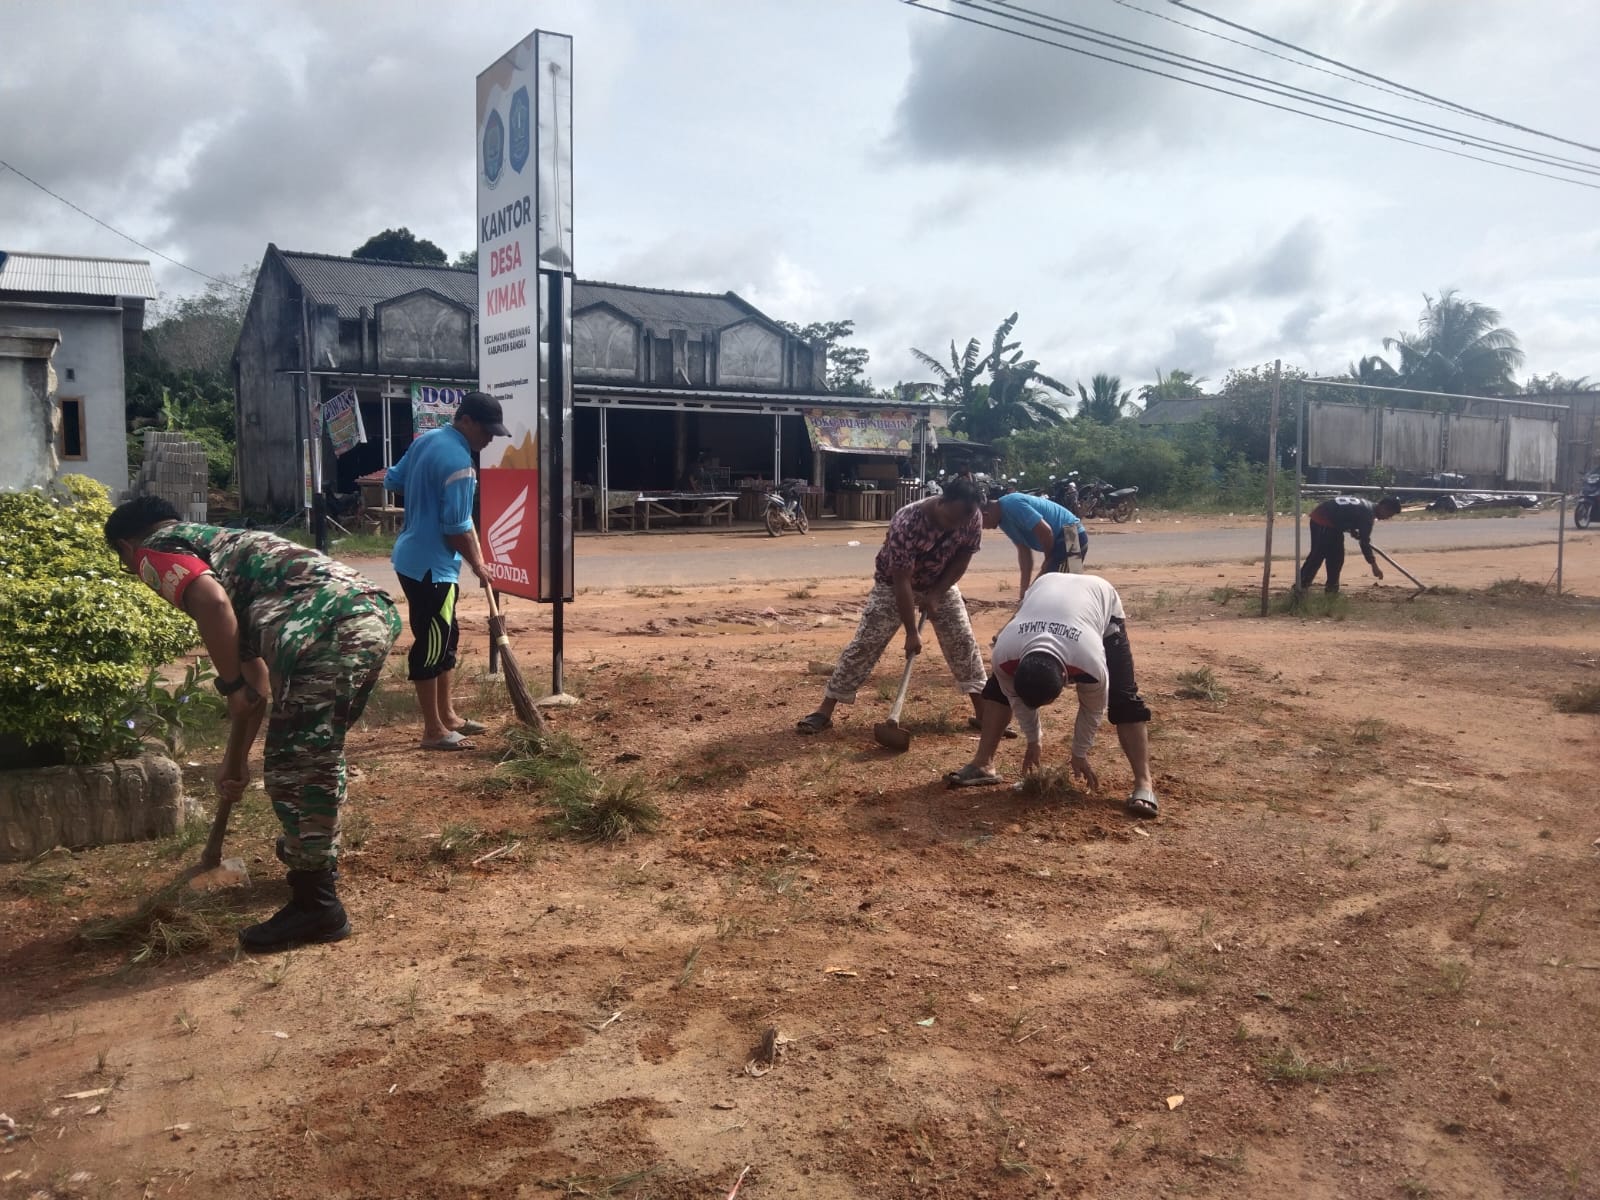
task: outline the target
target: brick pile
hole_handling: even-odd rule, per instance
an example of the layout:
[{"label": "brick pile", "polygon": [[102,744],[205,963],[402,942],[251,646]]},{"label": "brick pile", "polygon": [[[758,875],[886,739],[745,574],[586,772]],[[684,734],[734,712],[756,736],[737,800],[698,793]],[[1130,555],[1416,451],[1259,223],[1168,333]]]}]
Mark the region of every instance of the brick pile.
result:
[{"label": "brick pile", "polygon": [[132,495],[158,495],[173,505],[182,521],[205,522],[207,518],[208,465],[203,445],[181,433],[145,429],[144,434],[144,462],[131,490]]}]

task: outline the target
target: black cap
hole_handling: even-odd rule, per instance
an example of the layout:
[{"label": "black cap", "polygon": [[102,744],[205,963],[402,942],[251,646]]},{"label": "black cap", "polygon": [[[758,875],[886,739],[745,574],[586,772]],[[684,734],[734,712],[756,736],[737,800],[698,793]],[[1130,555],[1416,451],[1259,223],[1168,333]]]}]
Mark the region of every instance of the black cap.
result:
[{"label": "black cap", "polygon": [[500,401],[488,394],[480,391],[471,391],[464,396],[457,409],[456,416],[469,418],[484,426],[491,435],[510,437],[509,431],[504,424],[503,408]]}]

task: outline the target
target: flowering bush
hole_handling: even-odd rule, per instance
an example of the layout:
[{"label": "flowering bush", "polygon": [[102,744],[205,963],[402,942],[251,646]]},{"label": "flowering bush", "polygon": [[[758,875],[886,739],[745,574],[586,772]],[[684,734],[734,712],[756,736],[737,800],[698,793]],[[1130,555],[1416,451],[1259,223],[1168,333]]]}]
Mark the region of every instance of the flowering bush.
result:
[{"label": "flowering bush", "polygon": [[104,541],[103,525],[111,509],[104,486],[83,476],[68,476],[54,492],[38,489],[0,494],[0,747],[6,758],[21,761],[83,761],[95,756],[109,723],[141,720],[128,710],[131,695],[154,685],[149,672],[194,645],[197,633],[191,620],[126,572]]}]

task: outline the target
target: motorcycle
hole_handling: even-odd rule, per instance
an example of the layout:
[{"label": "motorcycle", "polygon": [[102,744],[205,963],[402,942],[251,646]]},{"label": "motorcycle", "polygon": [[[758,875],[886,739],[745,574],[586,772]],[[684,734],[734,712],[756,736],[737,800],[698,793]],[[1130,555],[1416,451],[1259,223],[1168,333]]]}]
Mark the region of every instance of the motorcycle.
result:
[{"label": "motorcycle", "polygon": [[791,484],[772,492],[767,493],[764,520],[769,536],[776,537],[785,531],[793,530],[805,535],[809,529],[809,520],[795,486]]},{"label": "motorcycle", "polygon": [[1116,523],[1124,523],[1132,518],[1137,509],[1137,487],[1116,488],[1099,478],[1077,489],[1080,508],[1073,509],[1080,518],[1108,518]]},{"label": "motorcycle", "polygon": [[1590,525],[1596,508],[1600,506],[1600,469],[1589,473],[1584,477],[1582,494],[1575,504],[1573,512],[1573,520],[1576,528],[1587,529]]}]

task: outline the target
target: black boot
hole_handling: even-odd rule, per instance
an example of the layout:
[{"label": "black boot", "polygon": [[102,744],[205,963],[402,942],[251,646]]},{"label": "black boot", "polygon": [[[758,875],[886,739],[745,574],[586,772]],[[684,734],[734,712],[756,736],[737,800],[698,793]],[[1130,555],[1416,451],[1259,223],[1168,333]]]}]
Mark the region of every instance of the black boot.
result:
[{"label": "black boot", "polygon": [[337,872],[332,869],[317,870],[289,870],[287,877],[292,895],[290,902],[265,922],[245,928],[238,934],[242,948],[249,953],[270,953],[289,949],[302,944],[325,943],[341,940],[350,934],[350,927],[345,910],[338,898],[336,887]]}]

